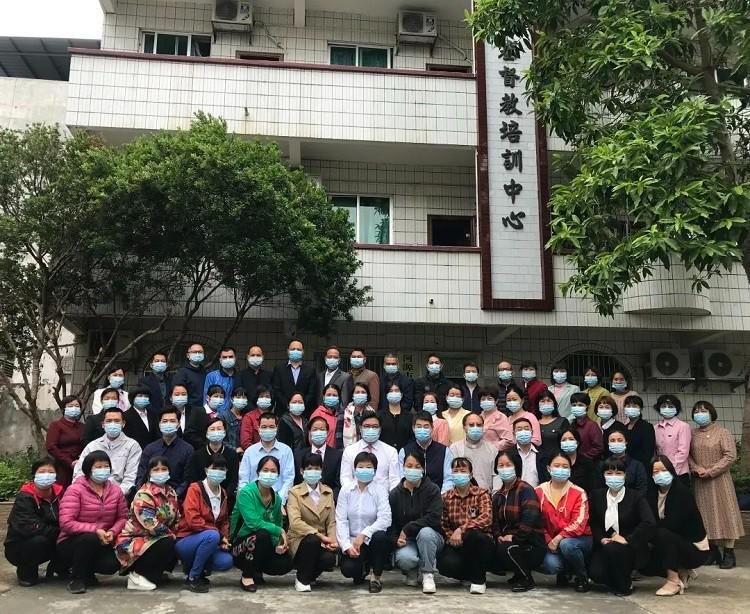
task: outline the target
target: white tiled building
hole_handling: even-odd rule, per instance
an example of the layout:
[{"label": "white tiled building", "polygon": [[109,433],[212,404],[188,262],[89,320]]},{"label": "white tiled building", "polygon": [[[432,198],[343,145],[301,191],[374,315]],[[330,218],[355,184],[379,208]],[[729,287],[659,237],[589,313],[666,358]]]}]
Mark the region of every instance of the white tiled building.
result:
[{"label": "white tiled building", "polygon": [[[741,269],[714,281],[711,290],[697,296],[691,289],[691,275],[676,266],[629,291],[615,319],[600,318],[586,299],[562,297],[557,286],[567,275],[563,258],[544,252],[547,183],[556,181],[548,172],[548,158],[563,144],[539,131],[522,95],[522,83],[511,89],[499,74],[506,65],[521,71],[529,58],[505,59],[473,41],[461,18],[469,0],[423,0],[416,5],[398,0],[254,0],[251,31],[226,32],[212,21],[216,0],[100,0],[105,13],[101,49],[72,49],[64,116],[57,118],[72,130],[91,129],[117,144],[149,131],[184,129],[199,109],[226,119],[231,132],[277,141],[292,165],[305,167],[356,220],[361,283],[372,286],[372,302],[355,311],[353,323],[341,323],[333,340],[342,347],[365,346],[375,369],[384,353],[395,348],[418,376],[428,352],[435,350],[446,356],[448,376],[460,376],[464,359],[479,362],[483,381],[492,382],[499,358],[536,360],[546,381],[552,363],[567,359],[572,377],[581,380],[583,364],[592,359],[609,369],[620,364],[649,404],[662,392],[677,392],[687,407],[700,398],[712,399],[735,434],[741,431],[745,391],[738,380],[746,359],[750,327],[750,289]],[[284,305],[254,311],[234,338],[239,351],[260,342],[271,362],[282,359],[293,315]],[[399,39],[399,10],[416,8],[437,18],[437,37],[428,44],[408,44]],[[196,338],[214,347],[221,339],[230,305],[218,295],[194,323]],[[688,362],[680,379],[654,379],[649,357],[653,348],[686,352]],[[735,357],[736,371],[714,378],[702,365],[714,350]],[[131,379],[171,334],[169,330],[130,358]],[[14,108],[13,97],[0,78],[0,120],[7,124]],[[523,152],[523,169],[505,170],[500,156],[507,146]],[[524,136],[513,146],[499,136],[503,121],[517,121]],[[519,114],[497,113],[502,97],[517,94]],[[524,189],[511,206],[505,182],[522,181]],[[318,356],[328,340],[308,338],[308,353]],[[508,215],[523,210],[523,229],[515,230]],[[79,361],[87,352],[86,339],[81,339]]]}]

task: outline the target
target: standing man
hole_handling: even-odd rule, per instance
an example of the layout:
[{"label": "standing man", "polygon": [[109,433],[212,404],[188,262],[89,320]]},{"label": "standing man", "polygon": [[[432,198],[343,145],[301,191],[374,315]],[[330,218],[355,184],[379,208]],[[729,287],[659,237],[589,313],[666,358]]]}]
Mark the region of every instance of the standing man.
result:
[{"label": "standing man", "polygon": [[[383,369],[384,375],[380,382],[380,401],[378,409],[382,411],[388,408],[387,392],[390,387],[394,383],[398,385],[402,395],[400,404],[403,412],[410,412],[414,406],[414,398],[415,384],[413,379],[407,375],[400,372],[397,353],[390,352],[385,355]],[[421,405],[419,408],[421,412]]]},{"label": "standing man", "polygon": [[497,406],[500,411],[506,412],[506,394],[511,387],[517,386],[513,379],[513,367],[510,361],[502,360],[498,364],[497,368],[498,386],[498,391]]},{"label": "standing man", "polygon": [[527,410],[538,417],[538,405],[539,397],[547,391],[547,385],[537,377],[538,373],[537,364],[531,361],[528,361],[522,364],[522,377],[524,384],[525,393],[527,398]]},{"label": "standing man", "polygon": [[222,387],[224,391],[224,403],[218,408],[217,413],[224,415],[228,412],[231,406],[232,393],[235,387],[239,387],[239,376],[236,366],[236,352],[234,348],[226,346],[220,350],[219,360],[220,364],[219,368],[208,373],[205,378],[204,382],[203,397],[207,397],[207,393],[210,387],[217,385]]},{"label": "standing man", "polygon": [[325,364],[326,368],[323,373],[318,374],[318,405],[323,404],[323,393],[326,386],[330,384],[337,385],[341,391],[340,400],[340,407],[346,407],[350,402],[352,398],[353,382],[352,377],[349,373],[345,372],[340,369],[340,362],[341,354],[338,346],[332,345],[326,349],[325,358]]},{"label": "standing man", "polygon": [[415,381],[415,406],[418,410],[422,409],[424,393],[428,392],[432,392],[436,394],[438,403],[438,409],[443,410],[447,407],[446,400],[446,395],[448,391],[453,384],[452,380],[447,379],[443,373],[443,362],[441,358],[438,354],[433,353],[428,355],[425,375]]},{"label": "standing man", "polygon": [[[173,386],[182,385],[188,390],[188,400],[187,407],[191,409],[203,407],[204,393],[205,369],[202,364],[204,360],[205,356],[203,345],[199,343],[194,343],[189,346],[186,354],[188,361],[186,365],[177,370],[173,379]],[[185,420],[189,419],[189,415],[185,415]]]},{"label": "standing man", "polygon": [[309,416],[317,406],[318,399],[317,384],[317,378],[313,367],[303,364],[304,348],[302,342],[297,339],[292,339],[288,345],[288,363],[276,365],[273,370],[272,383],[275,400],[275,414],[280,417],[288,411],[288,400],[295,391],[303,394],[305,405],[305,415]]},{"label": "standing man", "polygon": [[150,367],[151,371],[143,375],[139,378],[138,385],[147,387],[150,392],[150,407],[157,415],[165,406],[168,402],[172,387],[172,375],[167,373],[167,359],[166,354],[159,352],[154,353],[150,362]]},{"label": "standing man", "polygon": [[481,410],[480,405],[480,388],[478,384],[479,373],[476,363],[472,362],[468,362],[463,366],[464,377],[464,381],[459,383],[463,397],[463,408],[473,412],[477,413]]},{"label": "standing man", "polygon": [[376,373],[366,368],[366,356],[363,349],[357,347],[352,349],[350,356],[350,374],[352,378],[353,384],[361,383],[366,385],[370,393],[370,406],[375,409],[379,408],[380,392],[380,379]]},{"label": "standing man", "polygon": [[[264,367],[264,352],[260,346],[256,345],[249,348],[247,354],[247,361],[248,367],[240,372],[239,377],[239,386],[245,389],[248,398],[253,398],[259,385],[263,385],[271,389],[272,375],[270,370]],[[230,394],[227,398],[231,398]]]}]

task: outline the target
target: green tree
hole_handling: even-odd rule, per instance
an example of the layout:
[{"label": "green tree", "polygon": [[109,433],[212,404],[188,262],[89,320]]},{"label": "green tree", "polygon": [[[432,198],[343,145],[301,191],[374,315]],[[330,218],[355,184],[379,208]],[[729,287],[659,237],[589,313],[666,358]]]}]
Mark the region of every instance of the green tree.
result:
[{"label": "green tree", "polygon": [[[564,293],[578,293],[591,297],[600,314],[613,315],[625,290],[652,274],[655,266],[682,262],[692,274],[696,292],[709,286],[712,276],[741,265],[750,280],[750,138],[750,89],[746,80],[750,66],[750,2],[746,0],[476,0],[475,12],[466,16],[478,39],[485,39],[503,51],[518,45],[535,48],[532,64],[526,76],[526,89],[540,120],[571,146],[572,180],[556,189],[550,202],[553,232],[550,247],[572,249],[573,276],[562,285]],[[748,393],[743,430],[743,460],[750,468],[750,397]]]}]

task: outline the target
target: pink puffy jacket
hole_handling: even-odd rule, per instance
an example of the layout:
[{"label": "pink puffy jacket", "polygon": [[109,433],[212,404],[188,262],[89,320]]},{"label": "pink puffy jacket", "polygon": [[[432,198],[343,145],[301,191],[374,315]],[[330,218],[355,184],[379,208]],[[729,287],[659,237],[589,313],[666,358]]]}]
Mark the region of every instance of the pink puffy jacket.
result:
[{"label": "pink puffy jacket", "polygon": [[122,530],[126,523],[128,516],[128,507],[124,496],[119,486],[110,481],[105,482],[102,498],[94,492],[86,476],[80,476],[66,491],[60,503],[59,512],[59,519],[60,531],[58,539],[58,543],[76,534],[92,533],[99,529],[112,531],[116,537]]}]

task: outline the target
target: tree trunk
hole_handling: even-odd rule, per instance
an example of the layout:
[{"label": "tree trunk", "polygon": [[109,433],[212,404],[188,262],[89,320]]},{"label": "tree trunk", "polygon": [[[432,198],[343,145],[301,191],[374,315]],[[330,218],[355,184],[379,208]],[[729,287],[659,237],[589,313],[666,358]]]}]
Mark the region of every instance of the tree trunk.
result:
[{"label": "tree trunk", "polygon": [[[750,474],[750,373],[746,374],[745,397],[742,426],[740,451],[741,457],[741,467],[744,474]],[[750,237],[743,242],[743,265],[749,285],[750,283]]]}]

